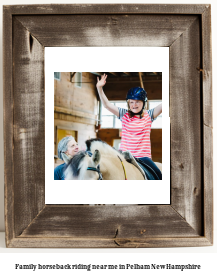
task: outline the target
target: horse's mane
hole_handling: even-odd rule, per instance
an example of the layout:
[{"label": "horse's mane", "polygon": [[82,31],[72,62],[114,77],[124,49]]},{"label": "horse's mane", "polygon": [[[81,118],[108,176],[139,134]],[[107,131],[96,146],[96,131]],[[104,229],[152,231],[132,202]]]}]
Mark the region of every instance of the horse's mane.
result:
[{"label": "horse's mane", "polygon": [[112,155],[117,157],[117,155],[123,159],[121,160],[125,160],[122,154],[114,148],[109,145],[105,142],[100,139],[96,138],[92,138],[94,139],[90,139],[85,142],[86,144],[87,150],[78,152],[77,154],[73,156],[67,165],[65,171],[65,176],[67,180],[78,178],[80,174],[82,177],[82,173],[80,173],[81,168],[85,170],[86,170],[87,166],[87,165],[83,164],[88,162],[87,161],[83,159],[88,155],[87,153],[88,151],[92,153],[93,154],[95,150],[99,150],[102,155],[110,156]]},{"label": "horse's mane", "polygon": [[124,158],[121,153],[121,152],[112,147],[105,142],[98,138],[94,138],[85,141],[87,147],[87,151],[89,151],[93,154],[96,149],[100,151],[100,154],[109,155],[113,155],[117,156],[118,154],[123,160]]},{"label": "horse's mane", "polygon": [[72,158],[69,162],[66,167],[65,174],[67,175],[69,173],[74,177],[78,177],[80,172],[81,164],[81,163],[86,155],[87,155],[85,151],[81,151],[79,152],[74,156]]}]

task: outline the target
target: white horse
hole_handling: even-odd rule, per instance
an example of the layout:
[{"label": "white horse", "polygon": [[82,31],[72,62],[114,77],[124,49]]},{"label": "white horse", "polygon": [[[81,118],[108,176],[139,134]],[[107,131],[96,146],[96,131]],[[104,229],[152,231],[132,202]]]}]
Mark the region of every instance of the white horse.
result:
[{"label": "white horse", "polygon": [[[94,155],[90,156],[88,152],[82,151],[75,155],[70,161],[65,171],[66,180],[98,180],[102,179],[107,180],[142,180],[146,179],[139,169],[132,164],[126,161],[123,155],[118,151],[99,139],[92,139],[86,141],[87,149]],[[161,163],[157,163],[160,170],[161,170]]]}]

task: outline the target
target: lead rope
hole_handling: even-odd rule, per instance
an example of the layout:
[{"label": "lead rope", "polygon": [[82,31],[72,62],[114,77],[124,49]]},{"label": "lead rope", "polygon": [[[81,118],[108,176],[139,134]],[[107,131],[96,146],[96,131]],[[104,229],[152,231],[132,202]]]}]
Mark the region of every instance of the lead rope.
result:
[{"label": "lead rope", "polygon": [[126,172],[123,162],[119,156],[117,155],[120,160],[124,171],[125,179],[126,181],[127,179]]}]

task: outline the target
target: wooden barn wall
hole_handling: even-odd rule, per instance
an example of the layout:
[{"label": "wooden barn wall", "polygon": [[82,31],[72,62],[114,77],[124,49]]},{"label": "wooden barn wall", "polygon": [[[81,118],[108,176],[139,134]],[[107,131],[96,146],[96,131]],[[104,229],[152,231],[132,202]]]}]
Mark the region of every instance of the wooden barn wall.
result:
[{"label": "wooden barn wall", "polygon": [[82,87],[80,88],[75,86],[75,74],[71,83],[70,78],[70,72],[62,72],[60,81],[54,80],[54,143],[54,147],[55,155],[57,147],[56,144],[57,132],[57,128],[77,131],[77,140],[81,148],[85,148],[84,143],[87,139],[96,137],[95,127],[97,116],[97,102],[95,82],[95,77],[91,74],[86,72],[82,73]]},{"label": "wooden barn wall", "polygon": [[70,72],[62,72],[60,81],[54,79],[54,88],[55,92],[54,99],[54,104],[55,106],[69,109],[78,111],[91,113],[93,114],[95,113],[96,97],[96,90],[95,77],[91,73],[83,72],[82,75],[82,87],[80,88],[75,86],[75,74],[70,83]]},{"label": "wooden barn wall", "polygon": [[152,157],[153,161],[157,162],[161,162],[162,164],[162,129],[152,129],[151,132],[151,149]]},{"label": "wooden barn wall", "polygon": [[104,141],[108,144],[112,146],[113,146],[113,140],[116,139],[121,139],[121,137],[119,135],[119,129],[103,128],[104,129],[100,129],[97,134],[97,137]]},{"label": "wooden barn wall", "polygon": [[[151,147],[152,157],[153,161],[162,163],[162,129],[152,129],[151,132]],[[97,137],[99,138],[107,143],[112,146],[113,144],[113,140],[116,139],[121,139],[121,137],[119,137],[119,129],[99,129]]]}]

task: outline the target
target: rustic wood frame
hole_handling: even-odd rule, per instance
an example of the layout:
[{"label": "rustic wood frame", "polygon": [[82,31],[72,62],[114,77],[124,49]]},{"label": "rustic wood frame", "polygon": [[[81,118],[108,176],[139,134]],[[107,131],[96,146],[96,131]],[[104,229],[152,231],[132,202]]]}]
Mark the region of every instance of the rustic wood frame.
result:
[{"label": "rustic wood frame", "polygon": [[[213,244],[213,207],[212,94],[211,35],[211,5],[166,5],[134,4],[74,5],[36,5],[4,6],[4,142],[5,164],[5,199],[6,247],[13,247],[149,247],[209,246]],[[49,46],[153,46],[170,47],[170,106],[171,128],[171,205],[111,206],[45,205],[44,198],[45,181],[44,152],[43,148],[45,131],[44,122],[44,47]],[[93,29],[101,31],[101,38]],[[78,22],[82,28],[78,29]]]}]

